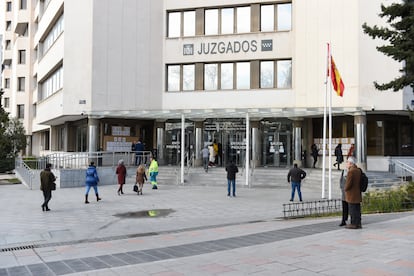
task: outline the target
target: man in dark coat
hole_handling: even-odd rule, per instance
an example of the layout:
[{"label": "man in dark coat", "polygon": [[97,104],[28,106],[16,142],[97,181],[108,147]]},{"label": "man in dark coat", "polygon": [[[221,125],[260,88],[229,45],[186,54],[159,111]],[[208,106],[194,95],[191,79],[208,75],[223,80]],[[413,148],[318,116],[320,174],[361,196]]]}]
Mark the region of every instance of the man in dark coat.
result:
[{"label": "man in dark coat", "polygon": [[295,190],[299,191],[298,192],[299,200],[302,201],[301,186],[301,180],[305,178],[306,176],[306,172],[299,168],[298,167],[296,163],[295,163],[293,168],[290,169],[287,176],[287,181],[292,184],[291,185],[291,190],[292,188],[290,201],[294,201]]},{"label": "man in dark coat", "polygon": [[349,211],[351,219],[351,224],[347,225],[346,228],[351,229],[357,229],[362,228],[361,223],[361,205],[362,197],[360,189],[361,170],[356,166],[356,162],[354,157],[349,157],[346,164],[348,171],[345,184],[345,199],[349,206]]},{"label": "man in dark coat", "polygon": [[56,178],[52,172],[51,173],[51,168],[52,164],[48,163],[45,168],[40,174],[40,182],[41,180],[40,190],[42,190],[44,198],[44,203],[40,206],[42,207],[42,211],[50,211],[48,204],[52,196],[53,183],[55,182]]},{"label": "man in dark coat", "polygon": [[230,197],[231,191],[231,186],[233,191],[232,193],[233,197],[236,197],[235,191],[236,179],[236,173],[238,173],[238,168],[234,163],[233,161],[230,161],[229,165],[227,165],[225,169],[227,172],[228,187],[228,191],[227,196]]}]

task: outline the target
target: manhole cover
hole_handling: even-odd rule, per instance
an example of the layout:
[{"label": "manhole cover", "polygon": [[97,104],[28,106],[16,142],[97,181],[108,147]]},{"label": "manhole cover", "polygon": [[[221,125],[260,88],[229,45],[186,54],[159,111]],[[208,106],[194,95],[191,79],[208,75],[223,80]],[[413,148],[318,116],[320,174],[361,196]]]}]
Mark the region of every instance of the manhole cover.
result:
[{"label": "manhole cover", "polygon": [[116,214],[113,216],[124,218],[132,218],[159,217],[164,217],[168,215],[173,212],[175,211],[171,209],[154,209],[152,210],[145,210],[133,212],[129,212]]}]

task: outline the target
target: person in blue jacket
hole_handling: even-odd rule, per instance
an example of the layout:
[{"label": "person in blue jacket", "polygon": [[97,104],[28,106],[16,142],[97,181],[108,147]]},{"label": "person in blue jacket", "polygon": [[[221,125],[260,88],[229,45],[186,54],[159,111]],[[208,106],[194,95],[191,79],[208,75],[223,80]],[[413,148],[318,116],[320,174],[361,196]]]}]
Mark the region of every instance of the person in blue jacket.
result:
[{"label": "person in blue jacket", "polygon": [[89,203],[88,199],[88,195],[91,188],[92,186],[94,190],[96,195],[97,201],[101,200],[100,196],[99,198],[98,190],[97,186],[99,182],[99,179],[95,165],[96,164],[92,161],[86,171],[86,183],[85,181],[86,186],[85,199],[85,204],[87,204]]}]

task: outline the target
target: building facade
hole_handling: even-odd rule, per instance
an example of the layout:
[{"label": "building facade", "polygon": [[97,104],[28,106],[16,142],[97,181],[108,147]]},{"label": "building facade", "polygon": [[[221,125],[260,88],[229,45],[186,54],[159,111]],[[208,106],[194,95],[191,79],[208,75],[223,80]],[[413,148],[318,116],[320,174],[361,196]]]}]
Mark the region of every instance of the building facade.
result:
[{"label": "building facade", "polygon": [[[310,148],[313,143],[322,148],[326,99],[332,104],[332,144],[342,143],[345,156],[351,144],[355,143],[358,162],[369,169],[385,168],[387,156],[413,156],[414,128],[405,109],[412,106],[413,94],[410,90],[381,92],[374,89],[373,81],[387,82],[399,74],[400,64],[376,51],[377,43],[362,32],[361,24],[385,24],[378,16],[381,3],[389,4],[393,1],[360,1],[328,0],[308,1],[184,0],[102,1],[84,0],[10,0],[6,2],[3,65],[4,108],[23,120],[28,135],[28,147],[25,154],[38,156],[58,152],[130,151],[132,141],[142,140],[148,150],[155,151],[161,164],[178,165],[185,155],[194,157],[196,164],[201,164],[200,150],[215,141],[219,146],[217,166],[232,160],[241,165],[248,160],[255,166],[287,167],[295,160],[311,163]],[[327,42],[330,46],[345,85],[344,97],[336,96],[327,79]]]}]

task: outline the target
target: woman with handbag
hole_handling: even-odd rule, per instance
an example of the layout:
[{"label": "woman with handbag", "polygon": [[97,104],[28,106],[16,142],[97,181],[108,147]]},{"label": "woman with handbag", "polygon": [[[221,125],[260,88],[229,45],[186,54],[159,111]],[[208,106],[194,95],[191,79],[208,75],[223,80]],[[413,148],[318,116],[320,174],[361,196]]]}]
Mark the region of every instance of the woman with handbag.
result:
[{"label": "woman with handbag", "polygon": [[137,195],[142,195],[142,191],[144,182],[147,180],[147,177],[145,172],[145,168],[143,164],[142,164],[138,166],[136,173],[136,185],[138,184],[137,188],[134,187],[134,192],[136,188]]},{"label": "woman with handbag", "polygon": [[51,171],[51,166],[53,166],[49,163],[47,163],[45,168],[40,174],[40,180],[41,184],[40,186],[40,190],[42,190],[44,198],[44,203],[40,206],[42,207],[42,211],[49,211],[52,209],[49,209],[48,204],[52,196],[52,190],[56,190],[56,184],[54,183],[56,179],[54,175]]}]

